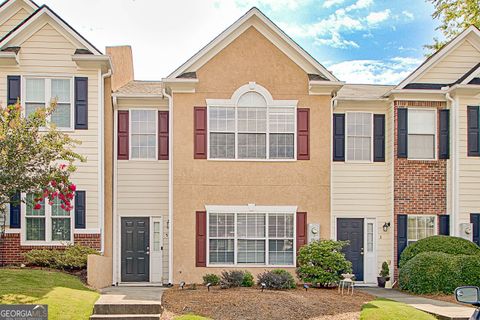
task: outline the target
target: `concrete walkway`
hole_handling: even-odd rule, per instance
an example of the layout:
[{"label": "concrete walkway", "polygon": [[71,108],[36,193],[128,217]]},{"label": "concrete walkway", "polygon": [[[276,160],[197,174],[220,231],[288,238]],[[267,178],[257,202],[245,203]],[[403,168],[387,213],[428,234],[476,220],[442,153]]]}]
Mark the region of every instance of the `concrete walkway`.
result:
[{"label": "concrete walkway", "polygon": [[364,288],[358,289],[362,291],[378,297],[404,303],[422,311],[435,315],[438,319],[453,320],[468,320],[475,310],[474,308],[457,304],[411,295],[400,292],[397,290],[387,289],[375,287],[376,288]]},{"label": "concrete walkway", "polygon": [[115,287],[111,287],[105,288],[101,290],[101,295],[97,303],[98,304],[160,304],[163,293],[168,288],[158,287],[144,287],[122,286],[117,286]]}]

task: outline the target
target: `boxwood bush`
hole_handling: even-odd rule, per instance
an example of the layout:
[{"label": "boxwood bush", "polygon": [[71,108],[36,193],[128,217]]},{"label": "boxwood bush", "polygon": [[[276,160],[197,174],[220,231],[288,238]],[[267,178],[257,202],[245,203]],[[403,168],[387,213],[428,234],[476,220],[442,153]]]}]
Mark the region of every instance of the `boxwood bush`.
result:
[{"label": "boxwood bush", "polygon": [[220,282],[220,278],[218,275],[214,274],[207,274],[203,276],[203,284],[205,285],[209,283],[213,286],[215,286],[219,284]]},{"label": "boxwood bush", "polygon": [[221,288],[224,289],[235,287],[250,287],[254,284],[253,280],[253,276],[250,272],[246,271],[236,270],[230,271],[224,271],[221,273],[220,284]]},{"label": "boxwood bush", "polygon": [[400,289],[418,294],[434,294],[439,293],[452,294],[456,287],[467,285],[476,286],[480,285],[480,255],[455,255],[439,252],[421,252],[405,263],[399,272],[399,281]]},{"label": "boxwood bush", "polygon": [[406,247],[401,256],[399,266],[401,268],[411,259],[420,253],[425,252],[438,252],[455,255],[480,255],[480,247],[474,243],[465,239],[457,237],[437,235],[422,239]]},{"label": "boxwood bush", "polygon": [[296,287],[295,279],[293,277],[288,271],[281,269],[273,269],[275,270],[268,271],[258,275],[258,285],[265,284],[267,289],[272,289],[276,290],[285,289],[292,289]]},{"label": "boxwood bush", "polygon": [[296,271],[299,278],[305,282],[310,283],[316,286],[325,287],[336,285],[341,278],[341,274],[352,272],[351,262],[347,260],[342,252],[342,248],[348,245],[348,242],[343,241],[325,240],[318,241],[315,241],[300,248],[297,259],[297,269]]},{"label": "boxwood bush", "polygon": [[53,250],[46,249],[32,250],[24,254],[24,257],[27,265],[33,266],[44,267],[63,270],[74,270],[85,269],[87,265],[87,258],[89,254],[99,254],[96,250],[89,247],[78,245],[69,245],[63,250],[59,249]]}]

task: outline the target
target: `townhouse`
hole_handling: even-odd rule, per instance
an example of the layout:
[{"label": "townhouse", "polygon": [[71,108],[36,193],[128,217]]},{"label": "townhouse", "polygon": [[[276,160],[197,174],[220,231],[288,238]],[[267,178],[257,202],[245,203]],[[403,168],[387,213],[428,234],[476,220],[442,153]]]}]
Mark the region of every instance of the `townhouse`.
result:
[{"label": "townhouse", "polygon": [[134,78],[132,50],[127,46],[107,48],[105,56],[46,6],[39,6],[28,0],[7,0],[0,8],[0,31],[4,33],[0,43],[0,100],[8,104],[20,99],[27,112],[57,96],[61,110],[50,120],[83,142],[77,151],[88,157],[72,178],[79,188],[72,213],[61,213],[47,205],[35,214],[25,205],[10,208],[2,250],[5,263],[21,263],[23,252],[40,247],[61,248],[70,243],[89,244],[103,253],[89,258],[88,269],[89,282],[97,287],[130,283],[157,284],[201,281],[202,275],[229,269],[246,269],[256,274],[270,268],[284,268],[293,273],[296,265],[295,255],[301,245],[321,238],[351,241],[345,251],[358,281],[374,284],[382,262],[387,261],[395,273],[400,253],[409,244],[436,233],[461,236],[479,244],[480,224],[480,117],[479,113],[480,73],[480,31],[472,26],[427,60],[398,86],[345,84],[327,70],[257,9],[253,8],[162,81],[139,81]]},{"label": "townhouse", "polygon": [[104,186],[105,158],[104,139],[105,101],[110,101],[110,90],[107,78],[111,69],[110,58],[103,54],[46,5],[40,6],[29,0],[4,1],[0,8],[0,100],[2,104],[13,104],[20,100],[26,115],[56,99],[59,105],[48,121],[81,143],[75,151],[85,156],[88,161],[78,164],[78,169],[71,178],[77,186],[74,208],[70,213],[62,210],[58,204],[43,203],[41,210],[33,210],[28,201],[32,196],[19,192],[16,196],[28,200],[20,205],[8,207],[0,255],[2,263],[23,263],[23,253],[29,250],[39,248],[61,248],[68,244],[76,243],[92,247],[108,255],[109,240],[105,238],[105,218],[109,216],[104,208],[110,206],[111,200],[107,199],[110,193]]}]

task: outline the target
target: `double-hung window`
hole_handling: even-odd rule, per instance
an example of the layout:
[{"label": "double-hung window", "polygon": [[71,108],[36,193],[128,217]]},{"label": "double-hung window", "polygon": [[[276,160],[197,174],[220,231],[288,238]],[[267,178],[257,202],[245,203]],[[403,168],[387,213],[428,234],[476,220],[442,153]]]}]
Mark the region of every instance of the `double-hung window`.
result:
[{"label": "double-hung window", "polygon": [[44,108],[54,102],[56,103],[56,108],[47,120],[50,124],[54,124],[58,129],[65,130],[73,130],[73,105],[72,78],[49,78],[27,77],[25,79],[25,94],[24,98],[25,104],[25,114],[28,116],[40,108]]},{"label": "double-hung window", "polygon": [[282,160],[295,158],[295,134],[296,130],[295,121],[296,106],[268,105],[266,100],[261,94],[251,91],[242,95],[234,105],[209,105],[208,109],[209,151],[209,159],[269,159]]},{"label": "double-hung window", "polygon": [[416,109],[408,109],[408,158],[412,159],[427,160],[431,160],[435,159],[436,149],[436,110]]},{"label": "double-hung window", "polygon": [[373,128],[372,121],[373,117],[372,113],[350,112],[346,114],[346,136],[347,144],[346,151],[347,161],[372,161],[372,146]]},{"label": "double-hung window", "polygon": [[25,199],[24,209],[25,215],[25,230],[24,239],[25,243],[43,243],[47,242],[60,243],[67,243],[72,241],[72,224],[73,222],[72,215],[74,211],[66,211],[61,208],[61,201],[56,197],[51,206],[43,200],[40,204],[41,208],[37,210],[33,209],[34,197],[32,194],[26,194]]},{"label": "double-hung window", "polygon": [[436,217],[433,215],[408,215],[407,230],[407,237],[408,235],[407,243],[410,244],[427,237],[432,236],[436,234]]},{"label": "double-hung window", "polygon": [[208,217],[208,241],[209,265],[234,265],[289,266],[294,265],[294,240],[295,238],[294,213],[272,213],[250,212],[240,212],[223,213],[209,212]]},{"label": "double-hung window", "polygon": [[130,159],[154,160],[157,159],[157,110],[130,110],[130,117],[131,135],[130,137],[131,155]]}]

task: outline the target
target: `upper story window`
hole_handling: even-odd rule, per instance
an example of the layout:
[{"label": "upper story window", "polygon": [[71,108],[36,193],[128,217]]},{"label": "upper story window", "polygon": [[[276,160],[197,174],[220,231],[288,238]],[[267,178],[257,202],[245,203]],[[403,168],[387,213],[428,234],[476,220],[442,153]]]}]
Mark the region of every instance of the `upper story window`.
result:
[{"label": "upper story window", "polygon": [[210,159],[295,159],[296,111],[296,101],[283,101],[279,104],[272,100],[270,96],[266,97],[258,92],[247,90],[238,97],[231,100],[210,100],[208,104],[208,151]]},{"label": "upper story window", "polygon": [[130,152],[131,156],[130,159],[142,159],[153,160],[157,159],[157,114],[156,110],[130,110],[130,124],[131,128],[130,133],[130,141],[131,139],[130,148],[131,148]]},{"label": "upper story window", "polygon": [[370,113],[350,112],[346,114],[346,143],[347,141],[346,151],[347,161],[372,161],[372,146],[373,130],[372,119],[373,115]]},{"label": "upper story window", "polygon": [[410,109],[408,111],[408,158],[411,159],[430,160],[435,159],[436,149],[436,110],[416,109]]},{"label": "upper story window", "polygon": [[55,111],[50,115],[48,120],[51,124],[55,124],[58,129],[69,130],[73,130],[73,118],[74,120],[73,103],[72,79],[68,78],[49,78],[27,77],[25,80],[25,112],[27,117],[29,115],[39,108],[44,108],[55,101],[57,105]]}]

